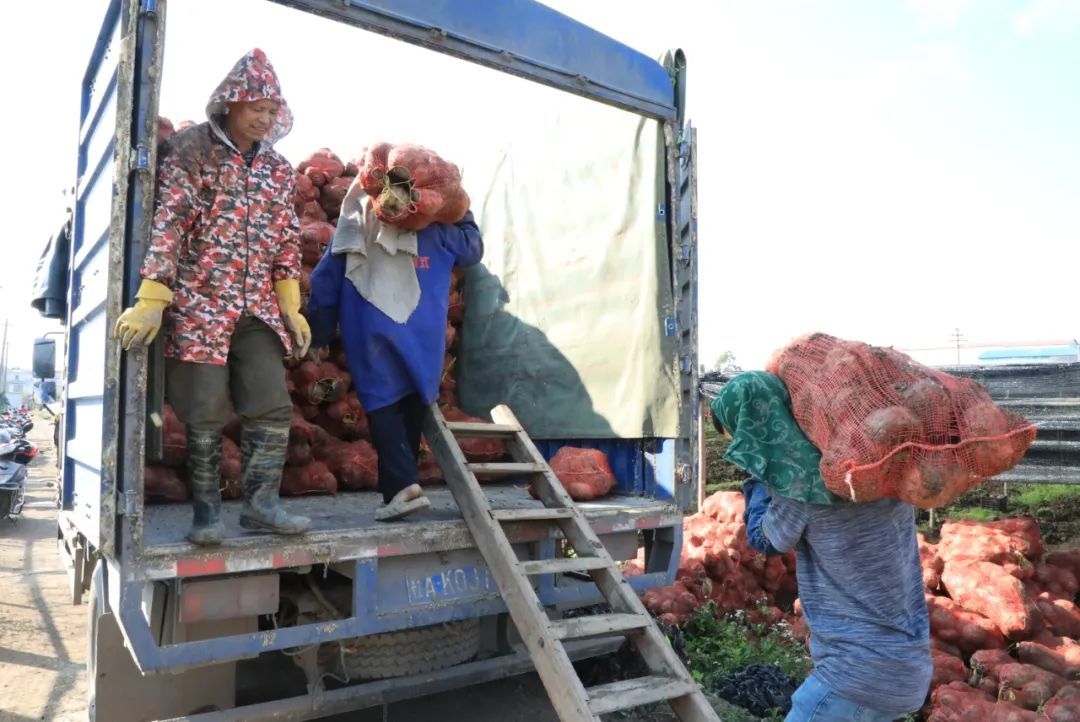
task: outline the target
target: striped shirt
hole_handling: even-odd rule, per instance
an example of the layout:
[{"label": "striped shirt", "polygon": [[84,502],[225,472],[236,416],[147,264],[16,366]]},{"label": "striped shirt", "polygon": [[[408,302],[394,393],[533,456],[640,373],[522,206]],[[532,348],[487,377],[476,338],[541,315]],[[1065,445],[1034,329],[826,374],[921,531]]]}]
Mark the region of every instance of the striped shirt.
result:
[{"label": "striped shirt", "polygon": [[795,548],[799,594],[811,633],[810,650],[816,675],[840,697],[898,717],[921,708],[924,702],[933,671],[929,643],[929,618],[925,599],[913,506],[897,500],[885,499],[869,503],[824,506],[808,504],[774,495],[759,523],[770,545],[782,553]]}]

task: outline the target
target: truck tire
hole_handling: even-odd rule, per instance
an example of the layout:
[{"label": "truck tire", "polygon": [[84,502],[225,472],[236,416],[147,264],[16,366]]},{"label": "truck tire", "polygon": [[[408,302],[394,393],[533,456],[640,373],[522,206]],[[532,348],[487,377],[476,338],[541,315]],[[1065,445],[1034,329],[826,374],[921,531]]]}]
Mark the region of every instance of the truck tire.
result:
[{"label": "truck tire", "polygon": [[[344,656],[345,670],[350,680],[367,679],[386,679],[436,671],[469,661],[479,653],[481,638],[480,619],[470,619],[404,631],[372,635],[343,641],[346,650]],[[341,669],[341,654],[337,643],[329,643],[320,648],[320,661],[325,670],[339,674]]]}]

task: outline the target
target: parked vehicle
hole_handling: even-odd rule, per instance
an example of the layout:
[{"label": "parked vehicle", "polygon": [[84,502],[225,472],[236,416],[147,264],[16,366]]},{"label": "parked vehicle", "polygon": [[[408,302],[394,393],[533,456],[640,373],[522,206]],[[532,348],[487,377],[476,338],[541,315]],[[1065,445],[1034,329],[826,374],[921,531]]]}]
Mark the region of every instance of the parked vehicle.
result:
[{"label": "parked vehicle", "polygon": [[25,489],[27,477],[27,466],[36,456],[38,451],[35,445],[20,435],[13,435],[9,429],[0,429],[0,520],[7,519],[14,522],[21,512],[25,502]]},{"label": "parked vehicle", "polygon": [[[216,549],[195,548],[183,539],[192,514],[187,504],[145,505],[142,470],[154,453],[154,417],[161,399],[161,372],[153,352],[124,355],[108,332],[134,296],[154,202],[158,102],[163,69],[167,1],[110,0],[83,80],[72,241],[69,280],[61,442],[62,506],[58,519],[61,552],[70,571],[73,603],[89,590],[88,686],[91,719],[119,722],[176,717],[216,708],[212,720],[309,719],[523,673],[533,665],[517,643],[503,601],[447,489],[428,489],[435,512],[409,523],[381,525],[374,521],[375,494],[301,497],[287,502],[315,524],[306,536],[285,538],[256,533],[234,535]],[[628,581],[637,591],[672,582],[679,562],[683,514],[697,502],[698,428],[694,132],[684,121],[685,63],[680,51],[660,63],[532,0],[475,0],[469,3],[342,3],[337,0],[282,0],[283,5],[501,70],[635,114],[634,120],[653,122],[655,131],[627,138],[628,149],[644,137],[657,146],[635,188],[648,188],[660,200],[640,209],[648,224],[649,264],[628,297],[636,301],[642,288],[656,288],[657,299],[644,298],[645,324],[660,340],[637,358],[609,358],[607,347],[593,349],[600,372],[657,359],[670,382],[665,403],[675,422],[662,434],[539,437],[538,446],[548,459],[566,444],[604,449],[619,480],[616,495],[581,507],[614,560],[629,560],[644,546],[647,572]],[[285,652],[306,673],[307,692],[285,691],[268,682],[259,705],[235,706],[238,664],[261,668]],[[537,576],[538,594],[553,615],[600,601],[597,588],[578,573]],[[551,527],[522,522],[507,529],[522,560],[555,557],[561,538]],[[523,489],[508,485],[485,487],[494,507],[533,505]],[[607,653],[622,641],[604,637],[566,645],[573,658]],[[569,308],[583,320],[611,313],[587,293]],[[514,380],[532,398],[555,401],[541,376]],[[372,667],[358,670],[341,656],[365,649],[377,651]],[[533,257],[544,256],[543,238],[518,238]],[[225,523],[235,529],[236,503],[226,503]],[[621,235],[604,241],[625,252],[631,240]],[[553,421],[571,430],[579,419],[565,415]],[[489,235],[488,251],[504,241]],[[557,169],[558,155],[544,159]]]}]

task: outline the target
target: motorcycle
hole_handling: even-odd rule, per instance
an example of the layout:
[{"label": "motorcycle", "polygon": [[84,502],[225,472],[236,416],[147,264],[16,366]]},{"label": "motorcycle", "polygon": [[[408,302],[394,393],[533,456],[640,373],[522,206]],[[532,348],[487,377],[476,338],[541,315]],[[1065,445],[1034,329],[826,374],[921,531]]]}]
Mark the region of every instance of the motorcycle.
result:
[{"label": "motorcycle", "polygon": [[27,466],[36,456],[38,452],[36,446],[24,438],[12,435],[6,430],[0,432],[0,519],[9,519],[14,522],[21,512],[25,502],[25,489],[27,477]]}]

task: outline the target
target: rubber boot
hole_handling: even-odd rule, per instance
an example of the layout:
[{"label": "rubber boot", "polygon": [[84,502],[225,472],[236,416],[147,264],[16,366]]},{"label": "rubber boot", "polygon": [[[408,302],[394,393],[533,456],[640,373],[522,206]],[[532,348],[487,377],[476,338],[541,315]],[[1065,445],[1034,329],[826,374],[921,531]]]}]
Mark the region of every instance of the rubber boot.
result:
[{"label": "rubber boot", "polygon": [[245,499],[239,523],[245,529],[270,531],[281,535],[295,535],[305,533],[310,527],[310,518],[289,514],[280,503],[279,493],[289,437],[290,423],[271,423],[245,422],[242,432],[241,447],[243,462],[243,483]]},{"label": "rubber boot", "polygon": [[220,467],[222,452],[220,433],[200,432],[189,429],[187,437],[188,459],[193,500],[193,521],[191,529],[187,535],[187,539],[194,544],[202,546],[219,545],[224,537],[225,529],[221,521]]}]

